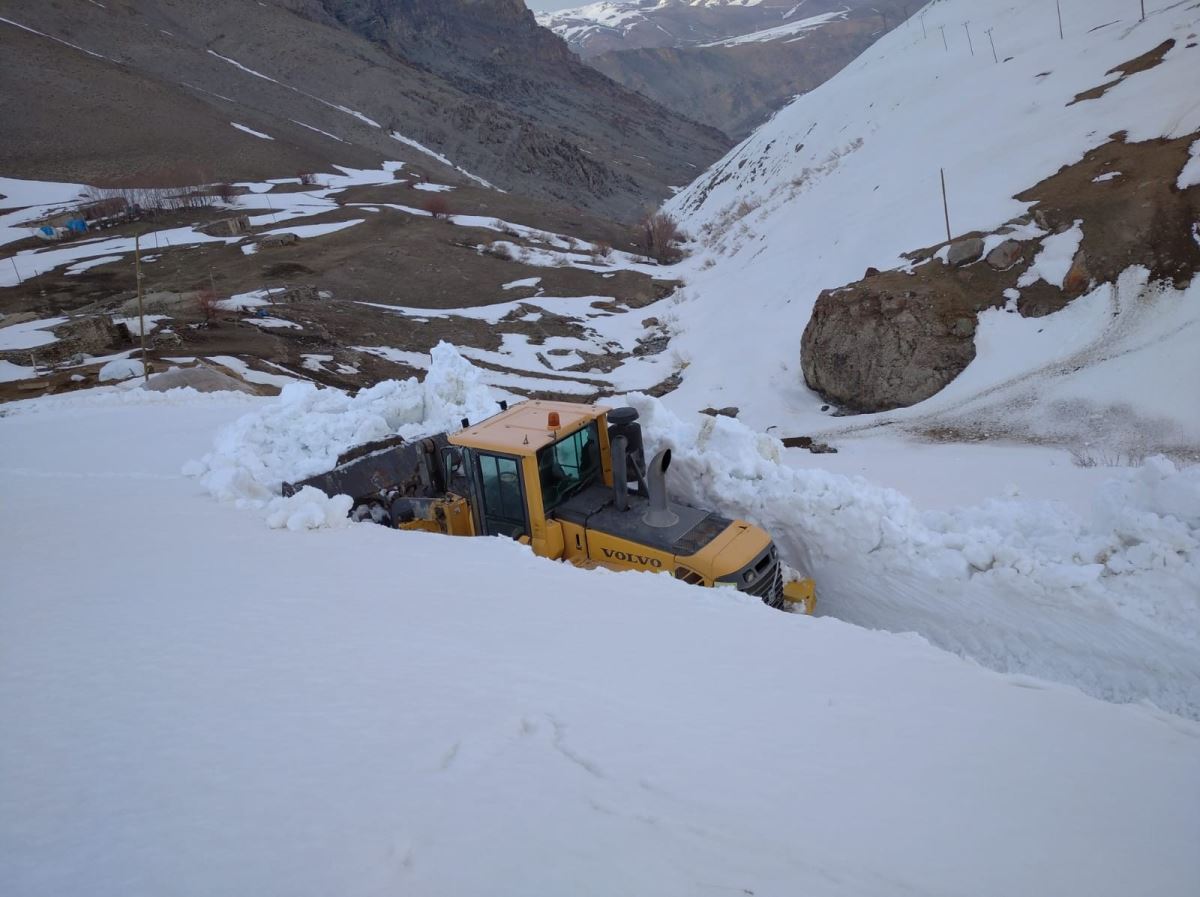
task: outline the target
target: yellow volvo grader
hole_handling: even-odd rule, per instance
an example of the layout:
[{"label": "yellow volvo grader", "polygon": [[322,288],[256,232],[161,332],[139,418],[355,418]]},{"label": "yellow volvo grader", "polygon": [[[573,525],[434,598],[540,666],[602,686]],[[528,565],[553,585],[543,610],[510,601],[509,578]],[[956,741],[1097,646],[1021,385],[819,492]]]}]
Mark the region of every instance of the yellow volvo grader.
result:
[{"label": "yellow volvo grader", "polygon": [[770,606],[812,613],[815,605],[814,584],[785,570],[769,534],[752,524],[669,501],[665,479],[671,460],[670,449],[658,453],[647,466],[636,409],[544,401],[525,401],[474,424],[464,419],[462,430],[406,443],[398,437],[358,447],[343,455],[333,471],[282,487],[285,496],[311,485],[330,495],[347,494],[355,500],[351,516],[398,528],[466,536],[497,535],[518,539],[540,556],[588,566],[667,573],[693,585],[735,588],[758,597]]}]

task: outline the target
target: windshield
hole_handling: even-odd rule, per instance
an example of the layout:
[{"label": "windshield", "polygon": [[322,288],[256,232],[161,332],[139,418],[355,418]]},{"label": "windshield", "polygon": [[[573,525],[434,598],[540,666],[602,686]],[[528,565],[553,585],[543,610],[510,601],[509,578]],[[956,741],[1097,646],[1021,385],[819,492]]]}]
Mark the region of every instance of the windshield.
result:
[{"label": "windshield", "polygon": [[597,433],[597,426],[594,421],[583,429],[537,452],[539,475],[545,512],[549,512],[571,496],[598,480],[600,471],[600,450]]}]

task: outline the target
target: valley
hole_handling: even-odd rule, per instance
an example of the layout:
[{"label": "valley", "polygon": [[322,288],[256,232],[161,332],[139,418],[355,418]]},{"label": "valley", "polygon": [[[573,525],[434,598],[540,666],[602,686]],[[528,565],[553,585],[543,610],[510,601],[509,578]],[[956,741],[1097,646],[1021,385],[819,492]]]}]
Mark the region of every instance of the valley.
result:
[{"label": "valley", "polygon": [[[515,0],[0,1],[0,705],[0,893],[109,895],[662,894],[1193,896],[1200,818],[1200,186],[1200,9],[1193,3],[1088,2],[1027,0],[939,0],[926,4],[756,0],[618,0],[553,11]],[[813,606],[767,600],[786,580],[816,584]],[[359,461],[368,496],[337,476]],[[734,561],[747,531],[763,541]],[[397,473],[404,451],[424,465]]]}]

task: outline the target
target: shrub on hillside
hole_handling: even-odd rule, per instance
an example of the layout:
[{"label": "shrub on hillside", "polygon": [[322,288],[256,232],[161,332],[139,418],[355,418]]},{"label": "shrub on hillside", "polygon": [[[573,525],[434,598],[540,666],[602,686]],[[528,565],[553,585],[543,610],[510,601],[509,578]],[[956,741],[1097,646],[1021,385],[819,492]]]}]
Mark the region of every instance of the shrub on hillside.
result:
[{"label": "shrub on hillside", "polygon": [[638,227],[637,239],[642,251],[662,264],[668,264],[679,260],[683,256],[679,244],[682,234],[676,220],[669,214],[660,211],[647,216]]},{"label": "shrub on hillside", "polygon": [[435,219],[446,219],[450,214],[449,202],[440,193],[436,193],[429,196],[423,203],[423,209]]}]

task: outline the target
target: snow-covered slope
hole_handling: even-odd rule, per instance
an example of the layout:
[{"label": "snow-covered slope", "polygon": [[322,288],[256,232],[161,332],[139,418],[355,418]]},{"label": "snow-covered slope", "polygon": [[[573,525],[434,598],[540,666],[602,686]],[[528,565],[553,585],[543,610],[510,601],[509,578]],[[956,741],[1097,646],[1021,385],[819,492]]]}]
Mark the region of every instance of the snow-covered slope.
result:
[{"label": "snow-covered slope", "polygon": [[[1200,727],[1146,708],[1105,704],[1058,685],[994,673],[935,650],[918,638],[866,631],[833,620],[796,617],[656,576],[583,571],[536,559],[516,543],[397,533],[367,524],[312,531],[271,531],[257,514],[209,499],[179,468],[208,449],[215,429],[249,412],[282,421],[281,402],[244,396],[109,390],[7,406],[0,424],[0,540],[4,567],[0,601],[0,890],[10,897],[252,894],[294,897],[496,894],[815,895],[1055,894],[1064,897],[1189,897],[1197,891],[1194,845],[1200,840]],[[448,379],[406,412],[435,421],[476,392],[455,393]]]},{"label": "snow-covered slope", "polygon": [[863,0],[800,2],[793,0],[603,0],[574,8],[537,14],[538,23],[556,33],[585,58],[604,51],[653,47],[683,47],[730,39],[752,34],[755,41],[795,38],[796,34],[841,17],[852,7],[866,6]]},{"label": "snow-covered slope", "polygon": [[[868,267],[887,269],[907,264],[901,253],[945,240],[939,169],[945,169],[952,232],[991,231],[1029,208],[1014,197],[1124,130],[1130,142],[1200,132],[1200,48],[1196,47],[1200,10],[1192,3],[1161,4],[1140,23],[1137,4],[1114,0],[1064,5],[1064,39],[1060,39],[1054,5],[1034,0],[942,0],[885,37],[834,79],[787,107],[667,205],[697,241],[697,254],[686,264],[687,292],[676,313],[677,349],[688,366],[673,403],[690,408],[737,404],[750,424],[804,433],[841,427],[818,414],[821,401],[804,387],[799,365],[800,338],[819,292],[859,279]],[[984,318],[979,338],[980,356],[952,391],[888,420],[906,420],[974,401],[972,415],[1009,419],[1012,407],[1024,407],[1032,432],[1058,423],[1047,397],[1084,397],[1102,414],[1108,406],[1129,405],[1136,411],[1149,393],[1183,440],[1200,443],[1200,407],[1169,385],[1200,378],[1196,351],[1200,294],[1154,286],[1132,269],[1117,285],[1106,285],[1083,303],[1095,313],[1073,308],[1041,320]],[[1078,94],[1117,80],[1112,69],[1169,42],[1162,63],[1131,73],[1097,98],[1071,104]],[[1049,388],[1027,396],[1034,371]],[[1070,339],[1042,339],[1042,329],[1070,333]],[[1091,379],[1090,366],[1104,364],[1108,370]],[[1137,311],[1118,319],[1103,309]]]}]

